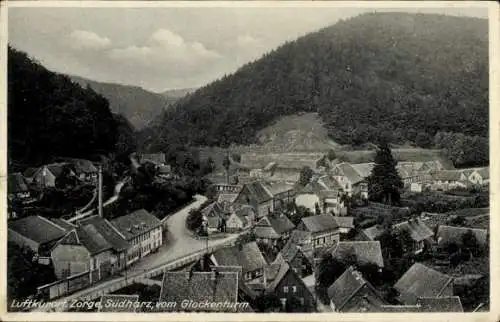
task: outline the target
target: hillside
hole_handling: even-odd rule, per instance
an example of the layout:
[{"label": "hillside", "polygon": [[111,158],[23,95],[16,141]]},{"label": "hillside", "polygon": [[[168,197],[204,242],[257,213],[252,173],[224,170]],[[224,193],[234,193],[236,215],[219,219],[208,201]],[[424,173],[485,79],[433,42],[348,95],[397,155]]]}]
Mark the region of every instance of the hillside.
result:
[{"label": "hillside", "polygon": [[195,91],[197,89],[195,88],[187,88],[185,89],[173,89],[162,92],[161,95],[168,99],[179,99]]},{"label": "hillside", "polygon": [[76,76],[69,76],[71,80],[79,84],[85,88],[88,84],[94,90],[105,97],[109,101],[111,110],[115,113],[125,116],[138,131],[143,128],[162,113],[163,110],[175,102],[178,98],[150,92],[140,87],[109,83],[98,82],[80,77]]},{"label": "hillside", "polygon": [[[259,59],[179,100],[172,109],[167,110],[157,129],[151,149],[161,149],[173,142],[185,145],[226,147],[232,144],[256,144],[259,140],[259,132],[282,116],[306,112],[318,112],[331,139],[339,144],[360,145],[367,142],[377,142],[382,135],[392,143],[403,144],[409,141],[423,148],[434,148],[434,137],[440,132],[465,135],[469,145],[487,147],[488,123],[488,20],[427,14],[391,13],[370,13],[346,20],[283,45]],[[483,152],[480,160],[462,160],[463,163],[488,162],[483,157],[488,154]],[[440,143],[439,148],[447,149],[448,145]]]},{"label": "hillside", "polygon": [[71,82],[67,76],[51,72],[22,52],[9,47],[8,52],[8,153],[10,171],[17,171],[22,170],[26,167],[52,161],[56,157],[87,157],[94,154],[105,154],[114,151],[119,134],[118,127],[110,110],[108,101],[93,90],[83,88]]}]

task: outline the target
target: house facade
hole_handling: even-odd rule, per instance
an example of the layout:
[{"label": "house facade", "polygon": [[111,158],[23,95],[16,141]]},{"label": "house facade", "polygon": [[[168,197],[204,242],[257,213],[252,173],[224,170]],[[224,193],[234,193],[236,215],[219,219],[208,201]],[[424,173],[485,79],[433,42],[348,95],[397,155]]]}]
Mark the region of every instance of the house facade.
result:
[{"label": "house facade", "polygon": [[266,243],[272,246],[276,246],[280,243],[283,243],[287,241],[289,237],[295,226],[285,215],[280,214],[280,215],[275,214],[266,216],[261,219],[255,224],[254,231],[257,241]]},{"label": "house facade", "polygon": [[111,223],[130,245],[130,246],[127,250],[127,266],[137,261],[141,258],[158,249],[163,244],[161,221],[150,213],[143,209],[141,209],[124,216],[118,217],[112,220]]},{"label": "house facade", "polygon": [[340,240],[340,230],[338,225],[333,215],[328,214],[324,214],[322,215],[318,215],[302,218],[301,222],[297,228],[308,233],[309,235],[308,241],[310,242],[312,248],[315,249],[319,248],[330,247],[336,243]]},{"label": "house facade", "polygon": [[28,201],[31,196],[30,190],[28,188],[27,181],[21,173],[13,173],[8,175],[8,196],[9,200],[17,200],[23,202]]},{"label": "house facade", "polygon": [[234,202],[235,204],[248,205],[252,206],[256,210],[256,214],[259,219],[267,215],[272,213],[274,210],[274,201],[272,193],[267,189],[263,183],[258,181],[255,181],[250,183],[244,184]]},{"label": "house facade", "polygon": [[226,225],[225,211],[222,205],[216,201],[211,203],[201,210],[202,215],[209,234],[210,233],[225,231]]}]

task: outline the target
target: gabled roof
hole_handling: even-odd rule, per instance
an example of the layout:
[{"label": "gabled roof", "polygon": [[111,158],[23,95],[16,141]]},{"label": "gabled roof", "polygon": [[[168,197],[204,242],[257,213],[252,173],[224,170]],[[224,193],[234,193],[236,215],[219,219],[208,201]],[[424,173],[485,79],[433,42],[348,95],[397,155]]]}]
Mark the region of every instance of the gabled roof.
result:
[{"label": "gabled roof", "polygon": [[285,182],[276,182],[274,183],[266,183],[265,186],[270,193],[274,196],[285,192],[292,191],[295,189],[294,184],[290,184]]},{"label": "gabled roof", "polygon": [[92,216],[79,221],[81,225],[85,225],[90,224],[94,226],[102,237],[111,245],[114,250],[119,252],[125,250],[129,247],[129,243],[125,240],[125,236],[120,233],[109,221],[98,216]]},{"label": "gabled roof", "polygon": [[295,243],[288,241],[285,245],[281,250],[276,257],[275,261],[272,263],[289,262],[293,261],[296,257],[296,256],[302,254],[305,258],[305,256],[299,246]]},{"label": "gabled roof", "polygon": [[454,243],[459,245],[462,244],[462,236],[471,231],[475,235],[476,239],[480,245],[486,245],[488,242],[488,231],[485,229],[479,229],[464,227],[459,227],[443,225],[439,225],[436,235],[439,244],[445,244]]},{"label": "gabled roof", "polygon": [[424,297],[418,298],[417,303],[421,308],[421,312],[464,312],[460,299],[460,297],[456,296],[451,296],[447,297]]},{"label": "gabled roof", "polygon": [[393,225],[393,229],[397,231],[406,230],[409,232],[412,239],[417,242],[429,239],[434,235],[433,231],[425,225],[421,219],[415,218],[416,219],[411,219],[407,221]]},{"label": "gabled roof", "polygon": [[144,209],[140,209],[133,212],[127,215],[115,218],[116,219],[111,220],[111,224],[117,229],[120,234],[124,236],[126,240],[129,240],[148,231],[161,225],[161,221],[156,217],[148,212]]},{"label": "gabled roof", "polygon": [[285,263],[278,263],[269,265],[265,267],[264,272],[266,293],[273,293],[278,285],[290,270],[290,267],[288,263],[284,262]]},{"label": "gabled roof", "polygon": [[351,165],[357,172],[362,178],[366,178],[370,176],[372,170],[375,165],[375,163],[371,162],[370,163],[366,163],[352,164]]},{"label": "gabled roof", "polygon": [[214,258],[217,266],[241,266],[244,273],[252,271],[263,268],[267,265],[266,261],[256,242],[252,242],[239,246],[238,245],[230,247],[223,248],[218,250],[213,253]]},{"label": "gabled roof", "polygon": [[258,298],[258,294],[246,285],[243,280],[243,271],[241,266],[212,266],[211,269],[216,272],[236,272],[238,275],[238,286],[239,290],[252,299]]},{"label": "gabled roof", "polygon": [[257,238],[268,239],[277,239],[281,238],[281,235],[277,233],[275,229],[271,226],[255,226],[254,229],[254,233]]},{"label": "gabled roof", "polygon": [[462,177],[463,173],[461,170],[439,170],[441,171],[436,171],[432,173],[432,176],[434,180],[448,181],[462,181]]},{"label": "gabled roof", "polygon": [[394,287],[400,294],[401,300],[406,304],[415,304],[418,297],[436,297],[440,296],[446,286],[452,283],[452,278],[444,274],[426,266],[420,263],[414,263],[396,283]]},{"label": "gabled roof", "polygon": [[98,170],[91,161],[83,159],[72,159],[68,161],[73,165],[76,172],[77,173],[94,173],[98,172]]},{"label": "gabled roof", "polygon": [[218,203],[228,203],[230,204],[234,202],[238,195],[237,193],[222,193],[218,195],[217,200]]},{"label": "gabled roof", "polygon": [[319,184],[325,187],[326,188],[322,190],[335,190],[333,191],[343,190],[343,188],[342,186],[335,177],[327,175],[326,175],[324,176],[323,176],[318,179]]},{"label": "gabled roof", "polygon": [[301,219],[302,223],[303,223],[306,230],[312,233],[316,233],[326,231],[338,229],[339,227],[333,215],[327,214],[323,214],[321,215],[317,215],[305,217]]},{"label": "gabled roof", "polygon": [[280,238],[281,234],[289,232],[295,228],[295,225],[284,215],[278,216],[274,215],[270,215],[264,217],[256,223],[254,230],[257,237],[266,238]]},{"label": "gabled roof", "polygon": [[112,245],[106,241],[106,240],[91,223],[84,226],[80,226],[76,228],[71,231],[59,241],[58,245],[79,245],[85,247],[89,252],[92,255],[100,253],[104,251],[112,249]]},{"label": "gabled roof", "polygon": [[39,216],[30,216],[8,222],[8,229],[13,231],[19,234],[24,237],[34,241],[40,244],[45,244],[57,240],[61,238],[66,234],[66,230],[47,219],[43,217]]},{"label": "gabled roof", "polygon": [[[139,301],[139,295],[127,295],[109,294],[101,296],[100,305],[98,309],[99,312],[112,312],[114,313],[137,312],[137,305],[118,305],[126,301],[131,301],[131,303],[135,303]],[[113,303],[110,305],[108,304]]]},{"label": "gabled roof", "polygon": [[52,222],[65,230],[69,231],[70,230],[75,228],[76,226],[63,219],[59,218],[49,218],[50,222],[51,220]]},{"label": "gabled roof", "polygon": [[354,229],[354,217],[336,216],[334,218],[340,228],[347,228]]},{"label": "gabled roof", "polygon": [[[343,274],[328,288],[328,295],[331,301],[335,305],[335,309],[339,311],[345,306],[351,298],[355,296],[358,291],[364,286],[366,285],[373,290],[375,294],[378,294],[370,283],[366,281],[360,272],[356,270],[351,266],[345,270]],[[378,301],[382,302],[382,298],[379,298]]]},{"label": "gabled roof", "polygon": [[40,168],[33,167],[29,167],[23,172],[23,176],[26,178],[32,178],[36,173],[39,169]]},{"label": "gabled roof", "polygon": [[311,194],[317,194],[321,191],[329,189],[328,188],[319,178],[315,180],[313,180],[310,182],[299,191],[299,193],[306,194],[306,193]]},{"label": "gabled roof", "polygon": [[244,212],[241,211],[241,209],[234,212],[230,215],[230,217],[235,216],[240,220],[243,226],[246,226],[248,223],[248,221],[245,215],[244,216]]},{"label": "gabled roof", "polygon": [[343,176],[344,176],[352,183],[350,184],[355,184],[360,182],[364,180],[364,177],[361,176],[351,164],[347,163],[341,163],[337,165],[338,170],[339,169]]},{"label": "gabled roof", "polygon": [[166,271],[163,277],[162,286],[159,300],[165,302],[173,302],[177,303],[177,310],[196,311],[222,311],[221,307],[204,307],[201,309],[197,309],[193,306],[185,309],[180,309],[182,301],[189,300],[200,303],[201,302],[217,303],[226,302],[234,303],[238,301],[238,272],[178,272]]},{"label": "gabled roof", "polygon": [[15,173],[9,174],[8,179],[8,192],[11,193],[17,193],[26,192],[28,191],[28,187],[25,180],[24,176],[20,173],[19,172]]},{"label": "gabled roof", "polygon": [[[44,166],[56,177],[60,176],[63,172],[65,167],[69,165],[69,163],[67,162],[62,162],[58,163],[54,163],[46,165]],[[38,168],[43,171],[43,168],[45,167]]]},{"label": "gabled roof", "polygon": [[224,208],[216,201],[211,203],[201,210],[201,212],[203,216],[207,216],[211,213],[215,213],[215,215],[220,216],[224,213]]},{"label": "gabled roof", "polygon": [[273,197],[272,193],[266,188],[262,182],[258,181],[256,181],[245,184],[243,188],[240,192],[241,194],[245,189],[249,193],[251,198],[256,200],[258,204],[259,203],[263,203],[272,199]]},{"label": "gabled roof", "polygon": [[332,252],[332,257],[341,259],[340,258],[347,255],[352,255],[356,258],[356,262],[360,265],[369,264],[374,264],[380,267],[384,267],[384,262],[381,249],[380,242],[378,241],[339,241]]},{"label": "gabled roof", "polygon": [[163,153],[154,153],[152,154],[142,154],[140,162],[142,163],[147,162],[151,162],[157,164],[165,164],[166,162],[165,154]]}]

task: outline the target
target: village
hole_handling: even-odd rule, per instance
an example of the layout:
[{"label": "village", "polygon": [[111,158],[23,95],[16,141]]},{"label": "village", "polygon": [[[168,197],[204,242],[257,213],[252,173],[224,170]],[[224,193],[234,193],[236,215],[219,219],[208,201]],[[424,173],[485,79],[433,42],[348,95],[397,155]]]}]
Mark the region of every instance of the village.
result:
[{"label": "village", "polygon": [[[85,308],[61,308],[68,311],[118,311],[119,305],[103,305],[127,300],[156,303],[151,307],[127,305],[126,311],[159,312],[195,311],[200,312],[451,312],[488,310],[489,202],[489,168],[456,168],[444,159],[397,161],[395,167],[402,182],[399,205],[372,201],[368,181],[377,166],[376,162],[354,163],[337,157],[334,150],[321,152],[245,153],[235,157],[228,153],[222,166],[208,175],[211,184],[206,192],[184,208],[160,218],[142,208],[107,220],[102,212],[115,201],[126,178],[121,178],[104,201],[101,165],[87,160],[72,159],[9,175],[9,201],[17,207],[28,207],[49,187],[54,187],[61,176],[95,187],[90,202],[69,216],[54,218],[36,214],[19,217],[14,206],[9,210],[8,242],[30,251],[36,264],[52,272],[57,279],[38,286],[31,298],[47,301],[78,299],[101,304]],[[156,168],[156,175],[167,181],[176,176],[162,153],[132,157],[132,170],[150,163]],[[224,303],[228,305],[183,305],[183,300],[198,303]]]}]

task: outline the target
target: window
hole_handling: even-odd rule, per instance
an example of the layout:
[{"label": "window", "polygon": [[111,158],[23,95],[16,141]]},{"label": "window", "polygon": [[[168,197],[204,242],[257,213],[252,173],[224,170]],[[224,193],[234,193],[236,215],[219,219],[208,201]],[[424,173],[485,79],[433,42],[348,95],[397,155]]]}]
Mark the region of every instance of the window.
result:
[{"label": "window", "polygon": [[287,287],[289,286],[284,286],[283,289],[284,293],[288,293],[289,288]]},{"label": "window", "polygon": [[292,286],[292,290],[294,294],[295,293],[297,292],[297,287],[296,286]]},{"label": "window", "polygon": [[305,302],[303,297],[300,297],[299,300],[300,304],[303,305],[304,305]]},{"label": "window", "polygon": [[285,308],[287,299],[285,298],[280,298],[281,303],[283,308]]}]

